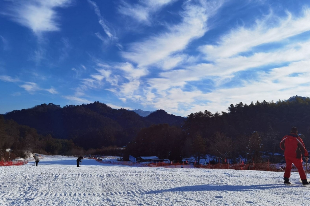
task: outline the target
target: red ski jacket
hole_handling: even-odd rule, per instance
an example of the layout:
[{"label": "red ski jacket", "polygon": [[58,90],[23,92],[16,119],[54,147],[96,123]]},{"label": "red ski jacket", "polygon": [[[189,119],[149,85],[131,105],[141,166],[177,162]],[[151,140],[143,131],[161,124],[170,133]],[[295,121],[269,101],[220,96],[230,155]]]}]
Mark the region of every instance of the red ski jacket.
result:
[{"label": "red ski jacket", "polygon": [[308,157],[308,153],[302,140],[298,135],[294,134],[290,134],[283,137],[280,143],[280,147],[283,151],[284,149],[284,155],[285,157],[302,158],[302,154],[303,155],[306,157]]}]

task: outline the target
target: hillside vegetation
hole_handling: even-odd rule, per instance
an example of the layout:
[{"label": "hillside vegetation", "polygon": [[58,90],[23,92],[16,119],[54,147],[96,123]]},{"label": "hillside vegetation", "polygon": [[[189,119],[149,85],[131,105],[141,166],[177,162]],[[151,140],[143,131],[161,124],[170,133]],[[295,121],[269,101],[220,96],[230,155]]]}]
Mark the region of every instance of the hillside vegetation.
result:
[{"label": "hillside vegetation", "polygon": [[[304,140],[305,144],[310,148],[310,99],[296,96],[286,101],[270,102],[258,102],[248,105],[241,102],[235,105],[231,104],[226,112],[212,114],[208,111],[193,113],[184,118],[168,114],[163,110],[156,111],[144,118],[134,112],[123,109],[113,109],[104,104],[97,102],[91,104],[76,106],[66,106],[62,108],[53,104],[43,104],[30,109],[8,112],[1,121],[6,125],[14,125],[18,128],[29,128],[23,130],[32,132],[34,138],[31,144],[34,150],[34,145],[46,145],[39,147],[48,153],[64,153],[68,147],[59,145],[71,144],[71,149],[79,147],[84,150],[91,150],[95,153],[106,151],[111,152],[105,148],[126,146],[125,150],[120,151],[126,160],[129,155],[140,156],[155,155],[161,158],[167,158],[171,160],[180,161],[185,157],[193,156],[198,160],[208,154],[213,155],[218,160],[224,161],[226,159],[237,161],[242,157],[254,162],[269,161],[282,161],[282,152],[279,147],[279,143],[283,136],[289,133],[292,126],[298,127],[300,135]],[[1,148],[13,147],[13,141],[17,145],[27,145],[28,140],[24,139],[27,135],[22,135],[12,132],[17,129],[1,129],[1,133],[7,145],[1,144]],[[53,145],[52,149],[46,146],[48,141]],[[18,126],[13,120],[20,124],[26,126]]]},{"label": "hillside vegetation", "polygon": [[[179,131],[175,129],[170,129],[170,132],[163,133],[163,130],[169,130],[163,125],[159,128],[155,129],[151,127],[140,132],[136,139],[129,144],[126,150],[126,154],[134,154],[138,155],[151,154],[155,154],[154,150],[158,151],[156,154],[163,158],[168,158],[172,153],[175,159],[180,159],[183,157],[195,156],[197,160],[204,157],[205,153],[213,155],[222,161],[229,159],[237,161],[242,157],[250,161],[260,162],[263,161],[281,161],[283,157],[277,153],[283,154],[279,147],[279,143],[284,135],[289,134],[291,127],[294,126],[298,127],[300,135],[303,139],[306,145],[310,149],[310,99],[295,96],[287,101],[269,102],[258,102],[248,105],[241,102],[235,105],[231,104],[227,112],[217,113],[213,114],[208,111],[193,113],[188,116],[181,130],[183,135],[179,135]],[[165,144],[169,155],[161,155],[163,153],[156,149],[160,144]],[[180,151],[176,156],[175,151]],[[175,141],[176,135],[178,141]]]},{"label": "hillside vegetation", "polygon": [[71,140],[77,145],[87,150],[91,148],[96,149],[104,147],[114,146],[121,147],[126,146],[128,142],[134,138],[142,128],[148,127],[154,124],[164,123],[180,127],[184,122],[186,118],[168,114],[163,110],[159,110],[152,113],[146,117],[142,117],[134,112],[123,109],[114,109],[100,102],[95,102],[90,104],[74,106],[72,105],[61,108],[60,106],[52,104],[42,104],[29,109],[17,110],[5,114],[4,118],[8,120],[13,120],[22,125],[26,125],[37,130],[41,135],[50,135],[55,138]]}]

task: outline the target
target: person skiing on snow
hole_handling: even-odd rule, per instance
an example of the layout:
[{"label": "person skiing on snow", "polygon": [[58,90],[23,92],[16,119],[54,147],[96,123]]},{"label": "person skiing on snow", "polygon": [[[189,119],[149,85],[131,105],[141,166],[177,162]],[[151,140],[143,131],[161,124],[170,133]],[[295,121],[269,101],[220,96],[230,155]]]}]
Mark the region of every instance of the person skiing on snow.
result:
[{"label": "person skiing on snow", "polygon": [[79,158],[78,156],[77,163],[77,167],[79,167],[79,163],[82,161],[83,157],[81,155]]},{"label": "person skiing on snow", "polygon": [[33,156],[35,160],[35,165],[38,166],[39,160],[40,162],[38,155],[36,154]]},{"label": "person skiing on snow", "polygon": [[298,130],[296,127],[292,127],[290,134],[283,137],[280,143],[280,148],[285,151],[284,152],[285,159],[286,163],[286,166],[284,176],[284,183],[287,184],[291,184],[289,180],[291,173],[292,164],[296,165],[295,166],[298,170],[303,185],[308,185],[310,184],[307,180],[307,178],[304,170],[302,164],[302,156],[303,154],[307,163],[308,159],[308,152],[305,147],[303,140],[298,136]]}]

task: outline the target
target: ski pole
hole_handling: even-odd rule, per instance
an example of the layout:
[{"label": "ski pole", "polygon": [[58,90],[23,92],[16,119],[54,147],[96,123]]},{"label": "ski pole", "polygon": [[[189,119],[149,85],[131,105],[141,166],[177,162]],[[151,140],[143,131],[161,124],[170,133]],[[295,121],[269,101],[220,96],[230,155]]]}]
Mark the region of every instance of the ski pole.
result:
[{"label": "ski pole", "polygon": [[308,159],[306,157],[306,175],[307,173],[307,169],[308,171],[307,167]]}]

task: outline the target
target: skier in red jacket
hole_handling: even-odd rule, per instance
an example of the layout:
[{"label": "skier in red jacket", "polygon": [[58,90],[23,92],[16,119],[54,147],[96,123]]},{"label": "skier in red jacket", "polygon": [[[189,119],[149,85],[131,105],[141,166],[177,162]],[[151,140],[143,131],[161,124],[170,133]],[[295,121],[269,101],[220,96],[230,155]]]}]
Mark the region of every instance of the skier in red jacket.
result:
[{"label": "skier in red jacket", "polygon": [[308,153],[302,140],[298,135],[298,131],[296,127],[292,127],[291,132],[289,135],[284,136],[280,143],[280,148],[285,151],[284,152],[285,159],[286,163],[286,166],[284,176],[284,183],[287,184],[291,184],[289,180],[291,173],[292,164],[296,165],[295,166],[298,170],[303,185],[308,185],[310,184],[307,180],[307,178],[304,170],[302,164],[302,155],[306,156],[305,157],[306,163],[308,160]]}]

